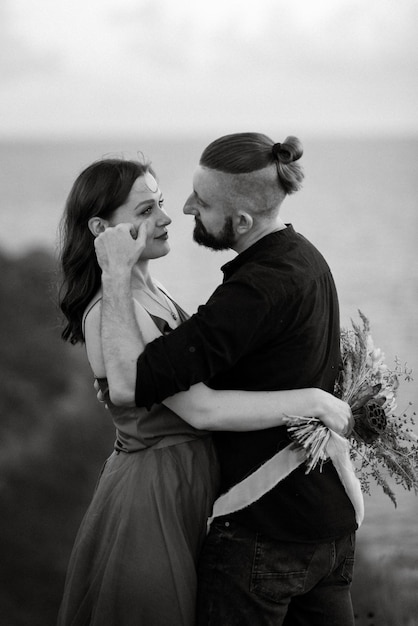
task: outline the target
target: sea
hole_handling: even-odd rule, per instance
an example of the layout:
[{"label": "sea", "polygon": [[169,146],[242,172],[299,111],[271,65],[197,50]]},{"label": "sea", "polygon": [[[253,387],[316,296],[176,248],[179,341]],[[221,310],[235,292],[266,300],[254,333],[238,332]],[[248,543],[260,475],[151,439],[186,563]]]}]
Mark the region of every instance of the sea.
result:
[{"label": "sea", "polygon": [[[282,207],[282,218],[314,243],[325,256],[333,272],[340,298],[342,324],[346,326],[358,318],[358,308],[369,318],[375,345],[384,351],[388,365],[392,365],[396,357],[411,370],[415,381],[402,384],[399,393],[399,410],[418,405],[418,171],[418,138],[320,138],[312,136],[304,140],[304,153],[301,163],[306,171],[303,190],[286,199]],[[58,141],[35,141],[11,140],[0,142],[0,251],[11,256],[23,255],[29,250],[44,248],[56,255],[59,248],[59,224],[68,192],[78,173],[91,162],[106,156],[145,157],[151,160],[164,194],[166,207],[173,221],[169,228],[171,251],[167,257],[154,262],[153,273],[188,311],[192,312],[205,301],[222,278],[220,266],[235,255],[231,252],[213,252],[200,247],[192,241],[192,218],[182,215],[182,207],[192,188],[192,176],[202,150],[213,137],[133,137],[128,140],[111,138]],[[358,534],[359,542],[380,557],[395,546],[409,555],[415,550],[418,567],[418,498],[412,493],[397,488],[398,508],[376,487],[371,496],[366,496],[366,519]]]}]

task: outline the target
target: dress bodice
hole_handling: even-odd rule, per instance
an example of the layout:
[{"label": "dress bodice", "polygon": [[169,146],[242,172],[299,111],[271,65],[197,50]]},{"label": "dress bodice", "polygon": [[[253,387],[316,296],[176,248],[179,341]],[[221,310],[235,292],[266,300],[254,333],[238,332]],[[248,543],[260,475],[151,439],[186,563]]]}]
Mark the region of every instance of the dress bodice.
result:
[{"label": "dress bodice", "polygon": [[[110,399],[107,378],[99,378],[98,382],[112,417],[116,430],[115,449],[124,452],[132,452],[151,447],[163,447],[209,435],[206,431],[196,430],[175,413],[163,404],[154,404],[150,411],[143,407],[123,407],[114,405]],[[142,328],[153,326],[157,335],[171,333],[171,328],[165,320],[148,312],[134,300],[138,322]],[[164,291],[171,301],[177,311],[180,323],[188,318],[187,313]]]},{"label": "dress bodice", "polygon": [[143,407],[126,407],[116,406],[110,402],[107,379],[97,379],[113,420],[116,430],[115,449],[124,452],[133,452],[150,447],[164,447],[208,435],[207,431],[198,431],[183,420],[178,415],[162,404],[154,405],[149,411]]}]

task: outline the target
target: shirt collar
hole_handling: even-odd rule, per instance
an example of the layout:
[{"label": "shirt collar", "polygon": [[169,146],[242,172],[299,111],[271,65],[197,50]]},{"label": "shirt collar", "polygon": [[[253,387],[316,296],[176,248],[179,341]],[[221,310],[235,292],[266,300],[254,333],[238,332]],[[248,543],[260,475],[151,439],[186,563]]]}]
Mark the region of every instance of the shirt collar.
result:
[{"label": "shirt collar", "polygon": [[286,224],[286,228],[267,234],[242,252],[233,259],[222,266],[221,270],[224,274],[224,279],[230,276],[244,264],[255,257],[261,250],[264,253],[270,249],[274,250],[275,254],[279,253],[280,255],[286,252],[291,241],[293,240],[296,233],[292,225],[293,224]]}]

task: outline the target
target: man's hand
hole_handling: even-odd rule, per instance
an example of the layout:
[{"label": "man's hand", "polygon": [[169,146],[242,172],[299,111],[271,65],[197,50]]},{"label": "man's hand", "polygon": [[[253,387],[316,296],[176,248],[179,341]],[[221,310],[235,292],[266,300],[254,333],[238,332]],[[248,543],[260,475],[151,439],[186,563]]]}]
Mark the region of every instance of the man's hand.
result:
[{"label": "man's hand", "polygon": [[137,228],[128,223],[122,223],[115,226],[106,228],[95,240],[95,247],[97,259],[103,273],[112,275],[127,271],[130,272],[140,257],[146,246],[147,237],[152,226],[149,222],[145,221]]},{"label": "man's hand", "polygon": [[105,397],[103,393],[100,388],[100,387],[99,383],[96,378],[94,381],[94,387],[97,393],[97,399],[100,403],[104,403],[105,408],[108,409],[108,405],[105,402]]}]

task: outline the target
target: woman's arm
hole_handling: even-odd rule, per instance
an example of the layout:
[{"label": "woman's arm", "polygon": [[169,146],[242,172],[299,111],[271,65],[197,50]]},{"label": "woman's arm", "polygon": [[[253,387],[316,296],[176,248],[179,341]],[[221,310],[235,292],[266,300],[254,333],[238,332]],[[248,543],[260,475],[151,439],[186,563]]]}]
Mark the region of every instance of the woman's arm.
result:
[{"label": "woman's arm", "polygon": [[258,391],[254,392],[237,390],[213,390],[200,383],[191,387],[188,391],[179,393],[164,400],[164,404],[174,411],[195,428],[213,431],[225,430],[232,431],[244,431],[261,430],[283,425],[286,415],[293,415],[318,418],[329,428],[342,435],[346,435],[351,431],[353,424],[351,410],[348,404],[323,390],[314,388],[278,391]]}]

